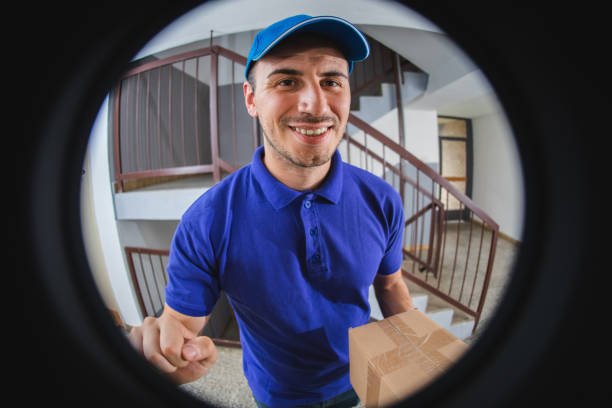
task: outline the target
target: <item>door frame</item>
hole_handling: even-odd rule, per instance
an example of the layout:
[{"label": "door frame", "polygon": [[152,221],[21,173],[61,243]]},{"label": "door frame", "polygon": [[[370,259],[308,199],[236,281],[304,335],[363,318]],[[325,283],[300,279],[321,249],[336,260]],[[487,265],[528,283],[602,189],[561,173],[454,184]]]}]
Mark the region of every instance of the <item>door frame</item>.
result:
[{"label": "door frame", "polygon": [[[472,119],[468,118],[445,115],[437,115],[437,118],[464,120],[466,123],[466,137],[464,138],[459,137],[443,136],[442,137],[438,131],[439,157],[439,174],[443,175],[442,142],[446,140],[451,141],[465,141],[466,145],[466,181],[465,194],[470,198],[472,198],[473,177],[473,142]],[[464,221],[469,221],[470,217],[469,210],[464,208],[461,210],[447,210],[447,220],[457,220],[460,216]]]}]

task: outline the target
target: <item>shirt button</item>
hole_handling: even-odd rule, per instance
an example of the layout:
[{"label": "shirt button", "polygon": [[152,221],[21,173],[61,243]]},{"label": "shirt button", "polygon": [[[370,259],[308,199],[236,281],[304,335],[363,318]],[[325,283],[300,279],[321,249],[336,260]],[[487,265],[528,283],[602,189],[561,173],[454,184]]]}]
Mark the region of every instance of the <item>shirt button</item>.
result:
[{"label": "shirt button", "polygon": [[307,210],[308,209],[311,207],[311,201],[308,200],[304,202],[304,206]]},{"label": "shirt button", "polygon": [[310,234],[312,237],[316,237],[318,233],[318,231],[317,227],[314,227],[310,229]]},{"label": "shirt button", "polygon": [[313,263],[317,264],[320,263],[320,256],[317,254],[315,254],[312,258]]}]

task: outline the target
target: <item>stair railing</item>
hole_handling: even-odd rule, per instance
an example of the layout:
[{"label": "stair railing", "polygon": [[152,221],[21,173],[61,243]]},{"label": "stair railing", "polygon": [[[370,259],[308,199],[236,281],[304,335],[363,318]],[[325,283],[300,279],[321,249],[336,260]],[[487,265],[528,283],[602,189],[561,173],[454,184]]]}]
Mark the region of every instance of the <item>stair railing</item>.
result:
[{"label": "stair railing", "polygon": [[354,129],[346,131],[340,148],[345,161],[363,168],[383,178],[396,188],[402,199],[406,216],[404,230],[404,260],[402,271],[405,277],[469,315],[475,318],[474,331],[480,319],[492,271],[499,230],[498,224],[469,198],[449,181],[394,141],[351,113],[348,122]]},{"label": "stair railing", "polygon": [[[165,289],[168,280],[167,265],[170,251],[166,249],[156,249],[137,247],[124,247],[133,287],[135,291],[142,316],[159,317],[163,311],[165,300]],[[225,297],[222,293],[202,333],[212,339],[218,345],[234,347],[241,347],[239,340],[224,338],[228,326],[235,323],[235,316]]]},{"label": "stair railing", "polygon": [[128,70],[113,91],[112,123],[114,146],[113,150],[115,191],[120,192],[187,176],[209,174],[215,182],[246,163],[255,149],[261,143],[257,119],[249,117],[241,100],[243,75],[246,58],[230,50],[217,46],[212,46],[140,64]]}]

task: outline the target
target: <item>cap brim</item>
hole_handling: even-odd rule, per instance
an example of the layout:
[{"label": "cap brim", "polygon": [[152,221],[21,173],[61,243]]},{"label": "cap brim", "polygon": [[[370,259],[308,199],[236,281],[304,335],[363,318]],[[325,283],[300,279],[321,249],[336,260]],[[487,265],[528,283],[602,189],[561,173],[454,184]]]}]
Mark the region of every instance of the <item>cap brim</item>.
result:
[{"label": "cap brim", "polygon": [[347,59],[356,62],[361,61],[367,58],[369,54],[369,46],[366,37],[350,23],[340,18],[332,16],[318,16],[303,21],[288,29],[280,35],[257,55],[251,58],[253,61],[257,61],[265,55],[281,41],[290,35],[299,32],[313,32],[331,37],[337,44]]}]

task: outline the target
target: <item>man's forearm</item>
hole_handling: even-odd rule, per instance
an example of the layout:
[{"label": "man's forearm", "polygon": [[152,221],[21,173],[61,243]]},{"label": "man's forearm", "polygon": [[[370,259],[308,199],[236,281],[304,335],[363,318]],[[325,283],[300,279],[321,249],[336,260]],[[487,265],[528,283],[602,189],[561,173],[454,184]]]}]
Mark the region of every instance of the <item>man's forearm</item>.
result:
[{"label": "man's forearm", "polygon": [[375,293],[382,313],[385,318],[395,314],[414,309],[414,306],[406,284],[402,281],[399,281],[394,284],[385,288],[375,288]]}]

